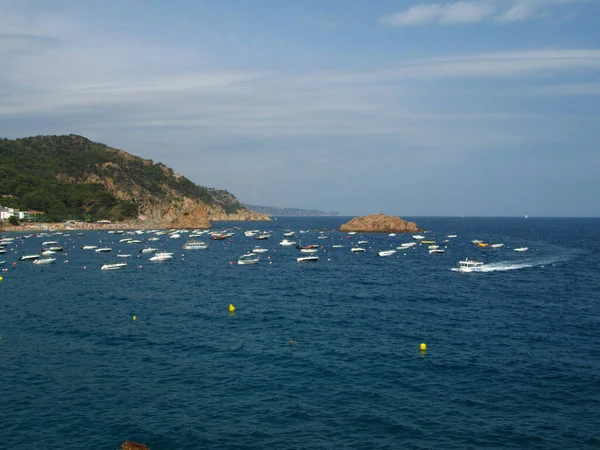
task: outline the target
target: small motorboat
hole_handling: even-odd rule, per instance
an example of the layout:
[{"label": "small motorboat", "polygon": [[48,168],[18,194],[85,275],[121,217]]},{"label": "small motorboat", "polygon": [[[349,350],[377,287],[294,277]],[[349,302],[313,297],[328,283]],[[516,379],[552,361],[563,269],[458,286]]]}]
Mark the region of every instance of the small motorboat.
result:
[{"label": "small motorboat", "polygon": [[39,265],[43,265],[50,264],[54,263],[56,260],[55,258],[40,258],[42,259],[37,259],[33,261],[33,264]]},{"label": "small motorboat", "polygon": [[437,248],[435,249],[431,249],[429,250],[429,254],[443,254],[446,252],[442,249]]},{"label": "small motorboat", "polygon": [[127,258],[133,256],[130,254],[118,254],[115,256],[122,258]]},{"label": "small motorboat", "polygon": [[161,262],[168,261],[173,259],[173,253],[170,253],[165,252],[161,253],[157,253],[149,259],[149,261],[156,262]]},{"label": "small motorboat", "polygon": [[268,249],[259,247],[254,247],[256,248],[252,249],[251,253],[264,253],[268,252]]},{"label": "small motorboat", "polygon": [[101,270],[115,270],[123,268],[127,266],[127,263],[113,263],[109,264],[106,264],[101,267]]},{"label": "small motorboat", "polygon": [[145,248],[140,250],[140,253],[145,254],[154,253],[158,251],[158,249],[156,248]]},{"label": "small motorboat", "polygon": [[203,250],[208,248],[207,244],[201,241],[188,241],[184,244],[183,248],[186,250]]},{"label": "small motorboat", "polygon": [[498,243],[496,244],[492,244],[491,243],[490,248],[500,248],[505,245],[502,243]]},{"label": "small motorboat", "polygon": [[396,250],[386,250],[384,251],[380,251],[376,254],[379,256],[385,257],[386,256],[392,256],[398,251]]},{"label": "small motorboat", "polygon": [[528,247],[518,247],[520,248],[515,248],[514,251],[517,252],[524,252],[528,250]]},{"label": "small motorboat", "polygon": [[367,251],[364,248],[360,247],[353,247],[352,249],[351,247],[351,252],[354,253],[359,253]]},{"label": "small motorboat", "polygon": [[100,248],[96,248],[95,251],[96,252],[100,252],[98,253],[105,252],[111,252],[112,250],[112,248],[104,247]]},{"label": "small motorboat", "polygon": [[285,240],[280,241],[279,245],[282,246],[293,246],[297,244],[296,242],[287,239],[283,239]]},{"label": "small motorboat", "polygon": [[83,248],[81,249],[86,250],[94,250],[98,248],[96,245],[86,245],[81,247]]},{"label": "small motorboat", "polygon": [[316,248],[302,248],[301,250],[300,248],[301,253],[313,254],[318,252],[318,249]]},{"label": "small motorboat", "polygon": [[309,255],[311,256],[305,256],[299,257],[297,258],[297,262],[301,263],[308,262],[316,262],[319,260],[319,256],[313,255]]},{"label": "small motorboat", "polygon": [[240,265],[244,265],[255,264],[259,262],[260,258],[259,256],[253,253],[248,253],[239,257],[237,263]]},{"label": "small motorboat", "polygon": [[40,255],[24,255],[19,258],[20,261],[31,261],[36,260],[40,258]]}]

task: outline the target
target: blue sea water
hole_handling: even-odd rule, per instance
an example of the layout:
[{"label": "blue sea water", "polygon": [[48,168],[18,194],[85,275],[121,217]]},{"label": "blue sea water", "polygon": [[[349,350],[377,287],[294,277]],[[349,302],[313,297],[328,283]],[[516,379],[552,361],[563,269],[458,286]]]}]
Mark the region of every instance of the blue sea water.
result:
[{"label": "blue sea water", "polygon": [[[56,264],[42,267],[17,260],[20,255],[39,252],[43,238],[17,239],[5,255],[0,290],[0,405],[0,449],[116,449],[127,439],[145,443],[153,450],[196,449],[579,449],[600,448],[600,219],[504,218],[413,218],[447,253],[430,256],[424,244],[383,259],[375,253],[413,240],[410,235],[362,234],[351,236],[335,231],[348,217],[281,218],[269,223],[230,223],[217,227],[241,227],[231,239],[209,242],[209,250],[182,251],[186,235],[179,239],[160,238],[158,248],[176,253],[173,261],[153,263],[133,244],[118,243],[124,236],[97,231],[55,237],[66,247]],[[295,230],[303,244],[316,243],[323,247],[317,264],[297,264],[298,249],[278,246],[285,229]],[[464,257],[480,259],[491,269],[483,273],[460,273],[450,270]],[[231,263],[257,244],[269,249],[257,265],[243,266]],[[264,242],[243,235],[244,229],[270,229],[274,237]],[[101,272],[102,263],[127,260],[127,269]],[[80,249],[87,244],[113,246],[113,253],[103,254]],[[362,239],[370,241],[364,254],[351,254],[351,245]],[[478,248],[472,240],[506,244],[501,249]],[[117,252],[133,254],[131,259],[115,258]],[[515,247],[530,247],[526,253],[513,252]],[[326,239],[318,239],[319,228],[325,229]],[[420,342],[428,344],[426,353],[419,350]],[[458,234],[444,243],[445,235]]]}]

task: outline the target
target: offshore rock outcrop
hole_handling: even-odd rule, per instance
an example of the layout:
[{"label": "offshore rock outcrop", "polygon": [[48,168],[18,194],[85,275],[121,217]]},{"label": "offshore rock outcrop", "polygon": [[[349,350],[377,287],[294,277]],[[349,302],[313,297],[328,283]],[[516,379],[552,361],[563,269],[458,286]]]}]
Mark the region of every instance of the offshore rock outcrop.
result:
[{"label": "offshore rock outcrop", "polygon": [[373,214],[371,215],[357,217],[346,223],[340,227],[340,231],[347,232],[351,231],[356,232],[392,233],[410,233],[420,231],[416,223],[412,222],[408,222],[398,217],[388,216],[384,214]]}]

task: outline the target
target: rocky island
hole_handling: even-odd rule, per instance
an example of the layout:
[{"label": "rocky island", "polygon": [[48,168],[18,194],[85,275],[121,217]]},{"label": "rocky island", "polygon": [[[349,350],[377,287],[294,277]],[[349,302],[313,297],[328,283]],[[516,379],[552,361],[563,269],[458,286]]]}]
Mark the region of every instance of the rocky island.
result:
[{"label": "rocky island", "polygon": [[416,223],[412,222],[408,222],[398,217],[388,216],[384,214],[373,214],[371,215],[357,217],[346,223],[340,227],[340,231],[347,232],[362,232],[385,233],[407,233],[418,232],[420,231]]}]

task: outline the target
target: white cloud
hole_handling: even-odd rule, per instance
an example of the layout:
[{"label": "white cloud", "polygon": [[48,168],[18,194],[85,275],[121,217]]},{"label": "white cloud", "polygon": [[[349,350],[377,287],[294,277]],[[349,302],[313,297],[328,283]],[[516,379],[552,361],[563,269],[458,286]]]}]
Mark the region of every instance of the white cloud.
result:
[{"label": "white cloud", "polygon": [[[433,24],[460,24],[477,23],[487,21],[493,21],[501,23],[512,23],[541,18],[550,16],[552,11],[562,7],[589,2],[589,0],[482,0],[478,1],[459,1],[453,2],[420,4],[412,6],[407,10],[381,17],[380,22],[387,25],[398,27],[419,26]],[[572,8],[565,12],[565,8],[560,8],[566,17],[573,13]]]},{"label": "white cloud", "polygon": [[410,7],[407,11],[389,15],[381,18],[382,23],[394,26],[412,26],[425,25],[433,23],[438,23],[453,24],[478,22],[483,20],[492,15],[495,9],[493,5],[486,3],[462,1],[451,3],[443,3],[421,4]]}]

